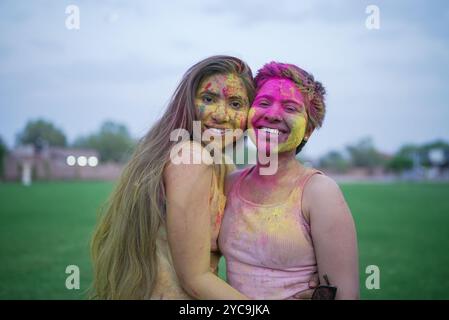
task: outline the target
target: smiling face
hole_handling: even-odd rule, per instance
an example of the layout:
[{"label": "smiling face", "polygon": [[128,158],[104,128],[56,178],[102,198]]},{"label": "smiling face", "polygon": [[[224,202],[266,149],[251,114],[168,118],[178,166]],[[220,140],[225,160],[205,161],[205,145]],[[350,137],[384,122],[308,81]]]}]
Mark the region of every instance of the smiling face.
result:
[{"label": "smiling face", "polygon": [[240,138],[242,134],[236,135],[231,131],[240,128],[243,132],[246,128],[248,111],[249,109],[249,103],[246,89],[241,79],[236,74],[216,74],[204,78],[197,90],[195,98],[195,105],[197,117],[201,122],[202,134],[206,131],[213,137],[215,143],[221,143],[222,147]]},{"label": "smiling face", "polygon": [[[249,113],[248,122],[249,129],[254,129],[255,136],[250,134],[253,141],[255,141],[258,148],[260,147],[257,142],[266,141],[266,151],[279,153],[295,151],[306,135],[310,135],[310,133],[306,133],[307,121],[307,116],[304,98],[294,82],[288,79],[271,79],[266,82],[258,91]],[[271,138],[277,138],[278,142],[277,146]]]}]

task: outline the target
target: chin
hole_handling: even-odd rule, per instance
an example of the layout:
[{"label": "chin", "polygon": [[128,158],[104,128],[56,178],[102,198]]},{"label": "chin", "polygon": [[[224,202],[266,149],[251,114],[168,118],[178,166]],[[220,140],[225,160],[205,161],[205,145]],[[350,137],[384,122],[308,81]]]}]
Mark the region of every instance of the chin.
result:
[{"label": "chin", "polygon": [[277,149],[279,149],[274,145],[266,144],[266,145],[262,147],[261,145],[257,145],[257,153],[261,153],[268,156],[271,154],[273,154],[277,153]]},{"label": "chin", "polygon": [[232,145],[233,141],[232,140],[230,141],[226,144],[224,138],[220,139],[217,139],[206,144],[209,149],[221,150],[224,151],[227,146]]}]

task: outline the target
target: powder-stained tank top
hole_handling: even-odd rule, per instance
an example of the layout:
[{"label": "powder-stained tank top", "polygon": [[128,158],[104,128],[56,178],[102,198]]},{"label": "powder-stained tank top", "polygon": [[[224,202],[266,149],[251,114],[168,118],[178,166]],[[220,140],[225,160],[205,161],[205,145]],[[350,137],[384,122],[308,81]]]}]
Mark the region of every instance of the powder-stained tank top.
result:
[{"label": "powder-stained tank top", "polygon": [[235,288],[252,299],[288,299],[299,292],[308,289],[308,283],[313,274],[317,272],[317,265],[310,232],[310,227],[303,215],[301,208],[302,195],[304,187],[312,175],[320,172],[314,169],[308,169],[299,177],[296,185],[285,202],[276,204],[258,204],[245,199],[240,192],[240,186],[242,181],[254,167],[243,171],[229,192],[219,237],[219,247],[226,259],[228,283]]}]

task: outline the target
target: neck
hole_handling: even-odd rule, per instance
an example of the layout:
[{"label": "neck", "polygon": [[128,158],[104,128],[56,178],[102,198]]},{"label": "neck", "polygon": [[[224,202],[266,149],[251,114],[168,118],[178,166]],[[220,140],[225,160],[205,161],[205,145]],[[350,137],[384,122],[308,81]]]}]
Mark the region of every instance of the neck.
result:
[{"label": "neck", "polygon": [[291,150],[293,151],[284,152],[277,154],[277,168],[272,175],[260,175],[260,168],[266,168],[270,167],[271,163],[265,164],[260,162],[258,157],[257,165],[253,173],[254,177],[257,178],[261,182],[268,181],[272,182],[276,181],[280,181],[284,178],[292,177],[292,173],[296,173],[302,170],[303,168],[302,164],[296,159],[296,155],[295,150]]}]

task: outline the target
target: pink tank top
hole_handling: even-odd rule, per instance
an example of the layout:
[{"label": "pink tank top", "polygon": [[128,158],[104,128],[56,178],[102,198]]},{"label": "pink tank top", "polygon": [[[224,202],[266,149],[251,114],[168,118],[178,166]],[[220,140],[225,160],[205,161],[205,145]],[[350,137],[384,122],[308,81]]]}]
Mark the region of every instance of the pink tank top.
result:
[{"label": "pink tank top", "polygon": [[314,169],[307,169],[303,175],[298,178],[297,186],[291,192],[287,200],[282,203],[265,205],[255,203],[243,198],[240,192],[240,186],[243,179],[254,167],[243,171],[228,194],[226,206],[219,236],[219,247],[226,259],[227,277],[229,284],[252,299],[289,299],[299,292],[308,289],[308,283],[313,274],[317,272],[316,260],[310,232],[310,227],[302,214],[301,205],[303,188],[312,175],[321,172]]}]

